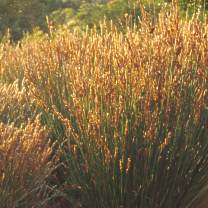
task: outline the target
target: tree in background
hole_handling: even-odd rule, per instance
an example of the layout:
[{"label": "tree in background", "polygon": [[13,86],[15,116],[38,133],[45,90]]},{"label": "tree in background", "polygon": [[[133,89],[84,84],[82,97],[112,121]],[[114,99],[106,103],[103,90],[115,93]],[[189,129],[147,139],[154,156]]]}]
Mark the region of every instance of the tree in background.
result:
[{"label": "tree in background", "polygon": [[44,22],[45,15],[47,11],[46,5],[46,1],[44,0],[1,0],[0,3],[0,23],[1,21],[0,28],[1,34],[2,36],[9,27],[11,32],[12,37],[16,40],[20,38],[24,32],[31,31],[34,27],[38,26],[42,28],[43,30],[46,25]]},{"label": "tree in background", "polygon": [[10,28],[11,34],[14,40],[18,40],[22,35],[24,32],[31,31],[34,27],[38,26],[42,29],[44,29],[46,25],[44,20],[45,18],[45,14],[47,13],[46,0],[1,0],[0,3],[0,26],[1,36],[4,35],[5,31],[9,28]]},{"label": "tree in background", "polygon": [[52,16],[56,21],[59,25],[66,22],[62,20],[68,19],[72,16],[74,9],[76,12],[80,6],[83,2],[82,0],[0,0],[0,39],[6,32],[9,28],[13,40],[19,40],[25,32],[31,32],[35,27],[39,27],[41,30],[46,31],[47,29],[46,16],[52,14]]}]

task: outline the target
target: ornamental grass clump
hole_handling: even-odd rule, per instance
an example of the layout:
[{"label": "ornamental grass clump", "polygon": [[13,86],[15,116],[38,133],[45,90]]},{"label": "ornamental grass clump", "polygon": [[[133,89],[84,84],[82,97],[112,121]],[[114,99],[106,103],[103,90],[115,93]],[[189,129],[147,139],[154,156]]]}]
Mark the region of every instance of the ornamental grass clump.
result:
[{"label": "ornamental grass clump", "polygon": [[42,207],[47,200],[48,195],[51,191],[46,183],[46,180],[52,172],[54,164],[49,160],[52,151],[48,139],[48,134],[46,130],[40,124],[36,118],[35,123],[29,123],[23,128],[17,128],[11,124],[9,125],[1,123],[0,124],[0,194],[1,208],[34,207]]},{"label": "ornamental grass clump", "polygon": [[[179,7],[174,2],[171,9],[168,13],[162,9],[154,26],[151,21],[151,17],[141,5],[141,15],[137,25],[127,27],[125,33],[121,33],[113,24],[106,21],[101,24],[99,28],[88,29],[84,32],[70,32],[66,30],[51,32],[48,38],[26,41],[16,50],[21,50],[17,55],[20,62],[28,92],[35,103],[43,112],[45,124],[52,129],[52,134],[57,140],[61,149],[60,166],[53,172],[58,191],[67,203],[79,207],[105,208],[109,207],[142,208],[187,208],[192,206],[192,199],[197,197],[201,190],[208,185],[208,39],[208,26],[207,21],[201,21],[197,13],[190,19],[179,19]],[[9,69],[10,60],[8,55],[7,65]],[[4,72],[4,81],[8,75]],[[6,64],[2,62],[1,68]]]}]

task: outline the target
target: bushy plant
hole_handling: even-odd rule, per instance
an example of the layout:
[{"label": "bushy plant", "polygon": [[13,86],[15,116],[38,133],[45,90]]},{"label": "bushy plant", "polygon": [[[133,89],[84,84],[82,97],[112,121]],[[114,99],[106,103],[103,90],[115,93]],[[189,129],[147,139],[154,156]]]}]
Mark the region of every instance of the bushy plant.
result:
[{"label": "bushy plant", "polygon": [[[140,5],[141,18],[138,19],[138,24],[132,24],[126,28],[125,33],[120,32],[117,27],[104,21],[100,26],[99,31],[94,28],[88,29],[84,32],[72,32],[65,30],[55,32],[51,31],[50,35],[43,38],[23,42],[17,48],[8,44],[1,66],[14,71],[17,77],[22,70],[28,94],[45,116],[41,119],[53,132],[53,139],[57,140],[61,150],[60,165],[53,173],[52,183],[56,184],[60,196],[71,206],[99,208],[113,207],[164,208],[187,208],[192,206],[193,199],[197,199],[201,190],[208,185],[208,125],[208,53],[208,29],[207,22],[200,20],[199,15],[194,14],[192,18],[180,19],[180,12],[178,4],[173,4],[171,10],[166,12],[162,9],[153,25],[151,15]],[[10,74],[4,71],[1,74],[6,83]],[[17,68],[14,63],[18,63],[21,69]]]},{"label": "bushy plant", "polygon": [[[43,109],[56,118],[55,122],[61,122],[64,127],[58,130],[64,136],[65,142],[63,146],[63,167],[57,176],[64,184],[63,191],[68,194],[68,201],[78,200],[83,207],[186,207],[194,195],[206,184],[208,179],[206,175],[208,150],[207,135],[207,57],[207,24],[199,21],[196,16],[191,20],[179,20],[179,8],[176,4],[170,14],[160,13],[158,23],[152,28],[151,17],[141,8],[143,17],[138,28],[129,29],[125,34],[120,33],[112,25],[109,29],[105,24],[101,25],[99,34],[94,29],[82,34],[74,33],[56,34],[53,40],[44,42],[30,53],[28,59],[33,60],[25,64],[26,76],[34,97]],[[38,67],[33,67],[35,63],[39,63]]]}]

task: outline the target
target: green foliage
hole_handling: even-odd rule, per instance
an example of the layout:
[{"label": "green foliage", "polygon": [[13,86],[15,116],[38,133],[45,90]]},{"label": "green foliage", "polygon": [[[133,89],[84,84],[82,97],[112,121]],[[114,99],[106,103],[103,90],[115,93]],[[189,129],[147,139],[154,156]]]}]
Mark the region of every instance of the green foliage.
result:
[{"label": "green foliage", "polygon": [[108,20],[112,20],[117,26],[121,26],[121,24],[125,23],[125,14],[130,14],[135,17],[139,15],[139,11],[138,6],[135,1],[131,1],[131,3],[127,1],[121,0],[117,0],[115,1],[109,1],[109,3],[84,3],[81,5],[73,19],[75,20],[75,24],[71,24],[71,26],[75,26],[77,27],[84,28],[88,25],[90,27],[95,26],[93,25],[99,26],[100,22],[102,21],[104,17],[108,19]]},{"label": "green foliage", "polygon": [[64,9],[59,9],[54,11],[50,13],[49,17],[51,21],[57,25],[62,24],[60,25],[64,24],[68,24],[67,23],[74,15],[74,10],[71,8],[66,8]]},{"label": "green foliage", "polygon": [[3,35],[5,31],[10,27],[12,36],[15,40],[19,39],[22,35],[23,32],[27,31],[31,31],[33,27],[38,26],[40,26],[43,30],[45,25],[44,20],[46,12],[46,6],[44,1],[42,0],[15,0],[17,1],[11,0],[2,0],[4,1],[0,1],[0,17],[1,21],[0,26],[1,35]]},{"label": "green foliage", "polygon": [[79,21],[79,24],[83,25],[87,26],[85,25],[93,26],[94,24],[98,24],[101,19],[104,18],[105,12],[106,14],[106,9],[104,5],[96,4],[93,5],[89,3],[85,3],[83,4],[82,4],[77,13],[76,17]]}]

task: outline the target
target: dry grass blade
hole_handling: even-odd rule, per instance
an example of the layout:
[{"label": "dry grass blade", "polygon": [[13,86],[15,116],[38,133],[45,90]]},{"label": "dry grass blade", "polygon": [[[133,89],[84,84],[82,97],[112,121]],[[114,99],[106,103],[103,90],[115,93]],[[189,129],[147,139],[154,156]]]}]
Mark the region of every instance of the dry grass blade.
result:
[{"label": "dry grass blade", "polygon": [[24,206],[25,207],[38,207],[38,204],[41,204],[41,200],[44,201],[46,196],[40,194],[44,188],[45,179],[51,174],[54,165],[49,159],[51,156],[51,148],[48,141],[47,132],[44,128],[40,126],[40,124],[37,119],[34,123],[29,123],[23,128],[17,128],[12,125],[6,125],[2,123],[0,125],[0,157],[1,155],[0,164],[0,193],[1,207],[3,208]]}]

